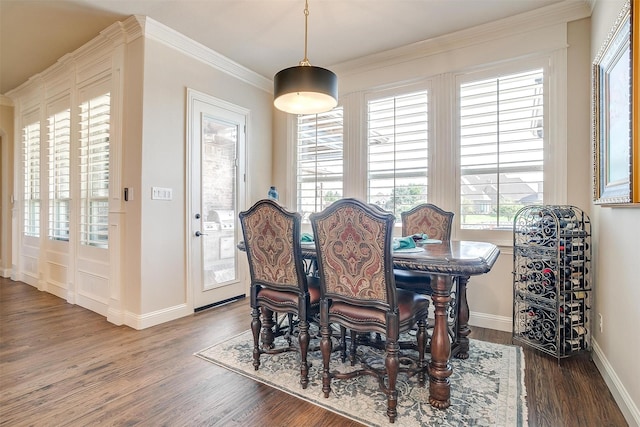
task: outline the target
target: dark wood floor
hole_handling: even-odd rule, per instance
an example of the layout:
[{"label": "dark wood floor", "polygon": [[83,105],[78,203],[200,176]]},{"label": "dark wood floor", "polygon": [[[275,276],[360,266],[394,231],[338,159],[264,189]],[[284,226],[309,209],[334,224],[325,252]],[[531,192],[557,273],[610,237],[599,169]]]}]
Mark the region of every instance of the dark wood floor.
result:
[{"label": "dark wood floor", "polygon": [[[87,426],[91,425],[210,426],[355,426],[359,424],[233,373],[193,356],[198,350],[249,328],[249,310],[247,301],[236,302],[141,331],[112,325],[101,316],[20,282],[0,278],[0,426]],[[525,349],[529,426],[627,426],[623,416],[592,361],[586,356],[563,360],[559,367],[556,359]],[[511,339],[508,333],[475,327],[471,337],[492,342],[509,344]]]}]

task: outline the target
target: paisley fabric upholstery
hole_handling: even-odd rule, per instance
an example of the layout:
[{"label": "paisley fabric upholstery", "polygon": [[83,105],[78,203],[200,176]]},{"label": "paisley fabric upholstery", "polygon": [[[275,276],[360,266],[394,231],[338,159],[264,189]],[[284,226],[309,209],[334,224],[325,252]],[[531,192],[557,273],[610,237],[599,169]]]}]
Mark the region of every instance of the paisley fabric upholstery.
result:
[{"label": "paisley fabric upholstery", "polygon": [[298,278],[295,266],[294,255],[293,229],[294,225],[293,218],[286,215],[275,207],[269,204],[263,204],[261,208],[250,212],[242,218],[245,244],[249,251],[249,255],[252,259],[251,265],[253,270],[253,281],[268,284],[273,284],[298,288]]},{"label": "paisley fabric upholstery", "polygon": [[403,231],[403,236],[407,236],[420,233],[427,234],[428,238],[432,239],[447,240],[451,239],[451,230],[454,213],[445,211],[438,207],[432,204],[421,204],[408,211],[401,214]]},{"label": "paisley fabric upholstery", "polygon": [[383,255],[387,236],[386,223],[378,218],[373,218],[370,213],[351,205],[343,205],[328,216],[318,219],[314,233],[316,244],[322,246],[319,252],[323,266],[327,293],[369,300],[374,300],[387,303],[387,288]]},{"label": "paisley fabric upholstery", "polygon": [[[416,376],[420,385],[425,386],[426,321],[428,313],[429,301],[427,297],[413,292],[397,290],[392,272],[393,264],[391,251],[394,216],[374,206],[352,198],[344,198],[333,203],[322,212],[311,214],[310,218],[314,232],[321,290],[320,315],[320,347],[322,354],[322,388],[325,399],[330,395],[332,378],[347,379],[366,374],[377,377],[381,391],[387,395],[387,406],[386,413],[390,422],[394,422],[397,415],[398,392],[395,387],[399,371]],[[347,352],[346,330],[350,329],[349,354],[351,365],[355,366],[358,355],[358,333],[365,337],[373,333],[385,336],[385,360],[376,360],[374,364],[385,368],[374,369],[367,360],[360,360],[362,366],[348,372],[337,373],[330,370],[330,357],[332,350],[332,325],[340,327],[341,356],[342,362],[346,362]],[[415,340],[418,356],[414,363],[401,366],[398,340],[400,333],[410,330],[415,325],[417,329]],[[404,354],[402,360],[407,360]]]}]

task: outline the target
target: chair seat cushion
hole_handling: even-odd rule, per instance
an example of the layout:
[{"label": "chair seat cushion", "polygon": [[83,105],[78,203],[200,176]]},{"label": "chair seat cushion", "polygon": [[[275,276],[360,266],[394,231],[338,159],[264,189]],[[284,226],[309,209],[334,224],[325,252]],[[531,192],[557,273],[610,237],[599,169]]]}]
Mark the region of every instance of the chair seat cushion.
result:
[{"label": "chair seat cushion", "polygon": [[284,306],[290,306],[297,307],[299,299],[298,298],[298,294],[294,292],[281,291],[267,288],[263,288],[258,291],[257,300],[260,301],[264,301],[269,302],[273,305]]},{"label": "chair seat cushion", "polygon": [[[257,298],[260,301],[268,301],[275,305],[296,306],[297,308],[298,302],[298,294],[295,292],[282,291],[266,288],[261,288],[258,293]],[[310,299],[310,305],[318,305],[320,300],[320,287],[319,278],[311,276],[307,276],[308,288]]]},{"label": "chair seat cushion", "polygon": [[[362,324],[364,325],[374,323],[384,326],[386,317],[386,311],[378,308],[361,306],[357,306],[343,302],[334,302],[329,308],[329,316],[336,316],[348,319],[355,324]],[[413,292],[397,289],[398,302],[398,306],[400,325],[407,323],[415,316],[421,314],[426,317],[428,310],[429,302],[428,298],[423,295]]]}]

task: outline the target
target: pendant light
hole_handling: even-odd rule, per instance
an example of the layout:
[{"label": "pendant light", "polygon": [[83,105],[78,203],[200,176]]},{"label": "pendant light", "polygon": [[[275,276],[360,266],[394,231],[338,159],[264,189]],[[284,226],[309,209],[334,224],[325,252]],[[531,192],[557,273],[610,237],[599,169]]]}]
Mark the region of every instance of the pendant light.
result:
[{"label": "pendant light", "polygon": [[280,110],[293,114],[315,114],[328,111],[336,106],[338,95],[336,74],[329,70],[311,65],[307,57],[308,14],[308,0],[305,0],[305,26],[304,59],[296,66],[281,70],[274,76],[274,106]]}]

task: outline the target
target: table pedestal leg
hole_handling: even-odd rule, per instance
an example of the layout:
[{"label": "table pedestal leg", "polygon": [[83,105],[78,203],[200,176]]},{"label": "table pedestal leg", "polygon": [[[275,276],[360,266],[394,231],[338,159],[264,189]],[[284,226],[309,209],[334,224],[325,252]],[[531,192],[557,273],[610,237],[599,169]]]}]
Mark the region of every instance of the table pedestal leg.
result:
[{"label": "table pedestal leg", "polygon": [[449,377],[452,373],[452,368],[449,362],[451,351],[451,344],[449,337],[447,323],[447,310],[451,297],[452,277],[448,275],[439,275],[432,278],[432,288],[433,290],[432,299],[435,309],[435,323],[431,343],[431,360],[429,364],[429,403],[434,407],[440,409],[444,409],[450,406],[450,386]]},{"label": "table pedestal leg", "polygon": [[469,342],[468,335],[470,334],[471,330],[468,325],[469,317],[469,310],[466,292],[469,278],[468,276],[459,276],[455,279],[458,281],[457,288],[457,295],[456,295],[458,306],[457,329],[456,334],[458,341],[457,345],[458,347],[455,357],[459,359],[468,359],[469,355]]}]

